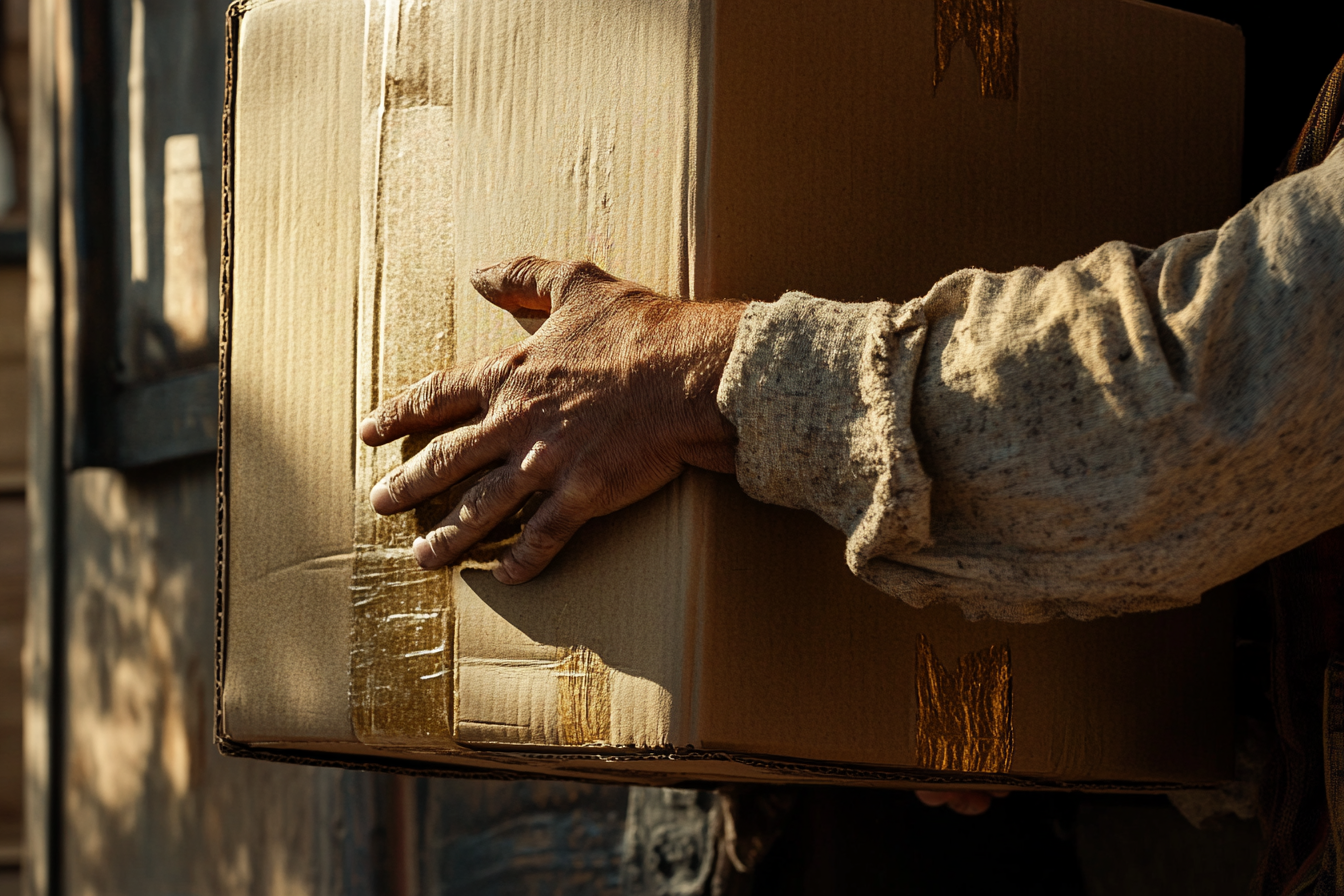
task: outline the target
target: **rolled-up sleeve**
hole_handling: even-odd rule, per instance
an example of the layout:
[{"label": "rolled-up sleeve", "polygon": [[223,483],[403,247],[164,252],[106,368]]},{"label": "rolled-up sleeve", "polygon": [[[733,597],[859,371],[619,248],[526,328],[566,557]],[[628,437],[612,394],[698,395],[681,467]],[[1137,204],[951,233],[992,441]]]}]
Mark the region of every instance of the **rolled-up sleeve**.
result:
[{"label": "rolled-up sleeve", "polygon": [[840,304],[797,293],[746,308],[719,392],[720,409],[738,427],[738,479],[759,500],[813,511],[847,534],[847,562],[858,576],[913,605],[953,602],[970,615],[1025,622],[1161,609],[1193,603],[1203,592],[1344,521],[1344,157],[1339,150],[1320,166],[1274,185],[1218,230],[1185,235],[1152,251],[1116,242],[1048,271],[1031,267],[1003,274],[967,269],[941,280],[923,297],[907,303]]}]

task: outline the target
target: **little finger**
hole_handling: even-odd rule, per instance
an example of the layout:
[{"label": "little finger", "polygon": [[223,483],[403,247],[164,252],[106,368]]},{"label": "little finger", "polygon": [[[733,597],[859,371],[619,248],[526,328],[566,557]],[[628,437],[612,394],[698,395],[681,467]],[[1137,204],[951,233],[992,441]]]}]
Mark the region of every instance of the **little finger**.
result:
[{"label": "little finger", "polygon": [[559,493],[546,499],[523,528],[521,536],[502,556],[494,574],[497,580],[506,584],[521,584],[541,573],[590,516],[575,507]]},{"label": "little finger", "polygon": [[524,474],[515,466],[510,465],[493,470],[469,489],[453,512],[448,515],[440,525],[413,543],[414,556],[422,568],[431,569],[451,565],[499,524],[521,507],[538,488],[533,478]]}]

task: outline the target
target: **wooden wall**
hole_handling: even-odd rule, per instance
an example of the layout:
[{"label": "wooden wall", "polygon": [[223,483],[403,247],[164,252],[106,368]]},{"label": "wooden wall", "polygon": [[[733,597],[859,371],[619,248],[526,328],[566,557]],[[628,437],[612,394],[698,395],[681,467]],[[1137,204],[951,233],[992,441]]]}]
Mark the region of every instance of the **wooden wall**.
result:
[{"label": "wooden wall", "polygon": [[27,383],[25,336],[27,274],[22,253],[22,238],[27,216],[26,197],[28,81],[27,76],[27,3],[22,0],[4,0],[0,5],[0,92],[4,96],[3,125],[13,157],[15,200],[10,208],[0,212],[0,895],[18,893],[23,846],[23,766],[21,654],[23,639],[27,583],[28,524],[24,494],[27,456]]},{"label": "wooden wall", "polygon": [[[176,459],[146,465],[114,450],[82,455],[70,445],[102,409],[81,390],[84,376],[110,396],[184,375],[209,378],[210,354],[176,355],[163,325],[163,139],[182,132],[200,135],[212,253],[217,250],[218,142],[222,97],[224,0],[34,0],[31,21],[33,156],[28,354],[33,435],[29,513],[0,502],[0,540],[16,527],[31,533],[25,698],[27,894],[222,896],[376,894],[618,893],[626,798],[624,788],[425,780],[225,758],[212,745],[214,501],[213,457],[187,446]],[[144,181],[130,177],[134,102],[127,91],[141,15]],[[132,277],[132,207],[140,184],[150,268],[146,277]],[[0,608],[0,652],[15,639]],[[0,576],[9,562],[9,545],[0,545]],[[0,826],[15,806],[0,799]]]},{"label": "wooden wall", "polygon": [[21,720],[22,706],[22,688],[20,662],[26,592],[27,534],[26,508],[22,494],[0,494],[0,894],[4,894],[6,881],[16,886],[22,852],[22,808],[23,770]]}]

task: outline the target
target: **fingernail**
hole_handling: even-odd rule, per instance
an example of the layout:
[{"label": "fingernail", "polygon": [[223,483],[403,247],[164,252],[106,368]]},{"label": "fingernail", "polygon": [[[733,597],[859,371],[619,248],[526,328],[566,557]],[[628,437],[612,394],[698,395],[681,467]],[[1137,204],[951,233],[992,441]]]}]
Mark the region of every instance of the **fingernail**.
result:
[{"label": "fingernail", "polygon": [[376,512],[382,513],[386,513],[391,511],[394,505],[393,500],[385,480],[377,483],[370,492],[370,502]]},{"label": "fingernail", "polygon": [[370,415],[361,422],[358,428],[360,438],[367,443],[371,442],[378,439],[380,435],[375,417]]},{"label": "fingernail", "polygon": [[428,540],[422,537],[417,537],[414,541],[412,546],[413,554],[416,560],[422,567],[427,568],[436,559],[432,548]]}]

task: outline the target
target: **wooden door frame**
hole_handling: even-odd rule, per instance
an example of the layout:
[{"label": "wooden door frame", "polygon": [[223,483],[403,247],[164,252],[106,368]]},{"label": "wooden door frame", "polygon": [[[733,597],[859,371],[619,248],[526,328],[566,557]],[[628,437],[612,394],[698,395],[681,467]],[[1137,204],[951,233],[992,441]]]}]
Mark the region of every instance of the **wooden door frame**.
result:
[{"label": "wooden door frame", "polygon": [[30,0],[30,191],[27,326],[29,387],[27,507],[31,524],[24,657],[25,856],[22,891],[27,896],[46,896],[62,892],[60,801],[52,797],[63,792],[64,720],[61,698],[64,692],[64,596],[65,518],[63,350],[61,303],[62,282],[59,262],[57,49],[59,34],[66,29],[66,0]]}]

